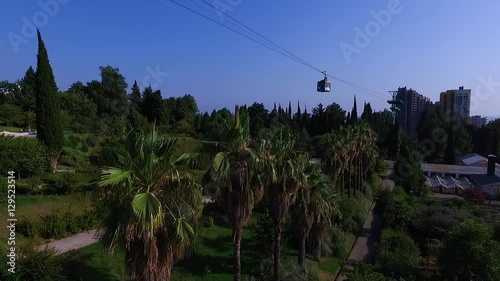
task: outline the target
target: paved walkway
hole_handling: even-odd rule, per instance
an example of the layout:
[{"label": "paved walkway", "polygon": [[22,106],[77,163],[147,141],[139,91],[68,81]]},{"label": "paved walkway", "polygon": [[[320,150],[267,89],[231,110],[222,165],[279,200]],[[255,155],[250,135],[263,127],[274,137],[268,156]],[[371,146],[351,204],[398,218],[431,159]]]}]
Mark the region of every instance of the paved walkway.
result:
[{"label": "paved walkway", "polygon": [[96,236],[96,230],[90,230],[92,231],[83,232],[76,235],[59,240],[54,241],[44,245],[40,246],[39,249],[51,248],[55,250],[57,256],[58,255],[74,250],[82,248],[95,243],[99,240]]},{"label": "paved walkway", "polygon": [[[379,240],[383,225],[382,224],[382,218],[377,214],[373,214],[373,209],[376,204],[372,204],[368,216],[363,224],[363,228],[360,234],[357,238],[346,262],[346,266],[344,267],[351,268],[357,262],[363,261],[365,263],[373,263],[375,256],[375,242]],[[388,169],[385,175],[382,184],[382,188],[392,190],[394,187],[394,183],[390,177],[392,173],[392,169]],[[348,278],[344,275],[340,274],[336,280],[339,281],[343,281]]]}]

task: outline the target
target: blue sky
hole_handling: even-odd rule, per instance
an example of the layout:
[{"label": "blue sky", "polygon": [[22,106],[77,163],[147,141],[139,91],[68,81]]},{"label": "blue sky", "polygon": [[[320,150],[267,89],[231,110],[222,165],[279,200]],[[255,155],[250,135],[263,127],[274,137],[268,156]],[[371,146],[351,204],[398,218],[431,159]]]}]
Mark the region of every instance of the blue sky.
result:
[{"label": "blue sky", "polygon": [[[77,80],[85,82],[99,78],[99,66],[108,65],[119,68],[131,86],[135,78],[141,86],[151,70],[158,68],[160,72],[169,74],[146,80],[162,91],[164,97],[177,96],[189,93],[195,97],[202,111],[258,101],[269,107],[275,102],[285,105],[290,100],[311,108],[319,103],[328,104],[335,101],[345,108],[352,108],[353,95],[357,95],[358,105],[368,100],[376,110],[387,107],[388,91],[405,85],[436,101],[441,91],[465,86],[473,91],[472,113],[488,116],[500,115],[500,57],[498,52],[500,45],[499,17],[500,1],[494,0],[471,1],[393,0],[374,1],[358,0],[288,0],[207,0],[213,4],[227,8],[226,13],[246,24],[316,67],[334,76],[375,91],[380,94],[368,93],[333,80],[331,94],[316,93],[316,82],[323,77],[320,73],[276,53],[179,7],[167,0],[120,1],[104,0],[42,0],[38,1],[3,1],[0,22],[0,80],[15,80],[21,78],[28,67],[36,64],[36,39],[31,37],[29,27],[23,31],[23,17],[40,28],[46,44],[59,88],[64,90]],[[176,0],[224,24],[234,26],[226,16],[222,19],[200,0]],[[356,29],[365,30],[372,27],[368,44],[360,45],[355,43]],[[374,23],[373,12],[380,12],[391,15],[389,21]],[[341,48],[342,44],[358,48],[358,53],[351,54],[349,61]],[[54,13],[47,14],[39,3],[58,3]]]}]

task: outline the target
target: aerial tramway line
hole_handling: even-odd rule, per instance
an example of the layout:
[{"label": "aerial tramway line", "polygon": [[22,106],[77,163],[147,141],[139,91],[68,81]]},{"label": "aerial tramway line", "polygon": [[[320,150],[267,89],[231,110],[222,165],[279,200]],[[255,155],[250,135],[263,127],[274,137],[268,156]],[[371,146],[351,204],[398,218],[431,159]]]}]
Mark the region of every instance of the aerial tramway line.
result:
[{"label": "aerial tramway line", "polygon": [[242,36],[275,52],[293,60],[318,72],[323,74],[324,78],[318,81],[316,85],[317,92],[326,93],[331,92],[331,83],[327,78],[331,78],[359,90],[382,99],[386,100],[386,95],[363,87],[355,84],[327,74],[327,72],[320,70],[306,61],[302,59],[280,46],[256,31],[224,12],[205,0],[200,0],[213,9],[209,9],[194,0],[189,0],[197,5],[213,12],[219,13],[226,16],[233,21],[261,38],[272,46],[266,44],[254,38],[235,29],[213,19],[193,9],[174,0],[169,1],[189,11],[198,15]]}]

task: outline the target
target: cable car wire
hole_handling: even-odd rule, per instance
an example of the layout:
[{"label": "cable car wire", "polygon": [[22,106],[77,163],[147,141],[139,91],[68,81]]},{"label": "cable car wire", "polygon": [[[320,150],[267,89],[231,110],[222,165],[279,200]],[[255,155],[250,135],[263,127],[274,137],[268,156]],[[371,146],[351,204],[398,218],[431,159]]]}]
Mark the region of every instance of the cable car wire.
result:
[{"label": "cable car wire", "polygon": [[306,61],[297,56],[292,53],[274,42],[258,32],[248,26],[231,16],[224,12],[220,10],[212,4],[209,3],[205,0],[200,0],[203,2],[207,5],[211,7],[244,27],[273,45],[277,47],[288,54],[292,56],[303,63],[304,64],[317,71],[321,73],[323,72]]},{"label": "cable car wire", "polygon": [[[321,73],[325,73],[314,66],[301,58],[295,55],[286,49],[277,44],[265,36],[261,34],[245,24],[219,9],[205,0],[201,0],[202,2],[216,10],[234,21],[262,38],[295,58],[311,68]],[[364,90],[364,91],[385,97],[385,95],[381,93],[368,89],[347,81],[327,74],[326,76],[353,87]],[[193,1],[195,0],[190,0]]]},{"label": "cable car wire", "polygon": [[[281,51],[251,37],[235,29],[225,25],[184,5],[174,0],[168,0],[175,4],[200,16],[215,23],[248,39],[275,52],[295,61],[320,73],[324,74],[324,71],[322,71],[313,65],[304,60],[287,50],[253,29],[249,27],[233,17],[222,11],[213,5],[204,0],[201,0],[202,2],[216,10],[252,32],[265,40],[278,48],[282,50]],[[382,99],[386,100],[386,95],[376,91],[360,86],[356,84],[336,77],[328,74],[326,76],[357,89],[364,92]]]},{"label": "cable car wire", "polygon": [[300,61],[299,61],[293,57],[288,55],[261,42],[241,32],[216,21],[213,19],[194,10],[174,0],[168,0],[170,1],[181,7],[190,11],[200,16],[217,24],[244,37],[256,43],[272,50],[282,55],[302,64],[309,67],[309,66],[304,63]]}]

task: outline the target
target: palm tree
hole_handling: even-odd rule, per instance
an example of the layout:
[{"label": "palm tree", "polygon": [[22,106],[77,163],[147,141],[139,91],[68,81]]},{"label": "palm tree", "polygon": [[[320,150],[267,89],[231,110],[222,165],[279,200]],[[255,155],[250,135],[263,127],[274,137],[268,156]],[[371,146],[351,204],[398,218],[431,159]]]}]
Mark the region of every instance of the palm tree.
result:
[{"label": "palm tree", "polygon": [[[298,238],[300,242],[299,249],[298,262],[303,268],[305,264],[306,240],[314,223],[325,225],[329,225],[332,219],[334,214],[339,213],[334,191],[334,186],[328,177],[316,165],[308,164],[304,172],[305,178],[300,182],[300,186],[293,199],[294,203],[291,208],[292,212],[292,217]],[[312,237],[315,240],[323,237]],[[321,245],[320,241],[318,244]]]},{"label": "palm tree", "polygon": [[121,151],[115,151],[115,167],[108,167],[104,168],[99,186],[100,196],[107,208],[107,213],[99,229],[100,239],[111,252],[118,247],[125,249],[125,258],[126,270],[132,281],[149,281],[170,280],[172,266],[175,260],[183,258],[192,245],[195,234],[191,223],[195,221],[202,209],[201,186],[195,183],[192,176],[183,167],[194,159],[195,155],[186,153],[174,160],[172,156],[177,139],[170,139],[157,135],[154,128],[148,136],[134,132],[130,132],[127,137],[127,147]]},{"label": "palm tree", "polygon": [[291,203],[292,196],[297,190],[299,186],[297,177],[302,171],[296,160],[299,159],[299,155],[294,149],[294,141],[289,127],[285,127],[276,132],[271,139],[261,141],[261,149],[263,157],[264,182],[269,198],[269,209],[274,225],[274,236],[275,240],[274,247],[273,261],[274,269],[274,280],[279,281],[279,273],[281,249],[281,238],[282,228]]},{"label": "palm tree", "polygon": [[259,183],[258,176],[258,171],[256,165],[259,159],[255,152],[249,147],[250,139],[249,118],[246,111],[236,107],[235,114],[236,120],[234,126],[229,128],[225,131],[223,140],[216,145],[222,149],[215,156],[213,160],[212,177],[216,182],[221,183],[221,197],[228,217],[233,229],[234,261],[234,281],[241,281],[241,257],[240,253],[243,228],[251,217],[254,205],[262,199],[263,191],[263,186]]}]

